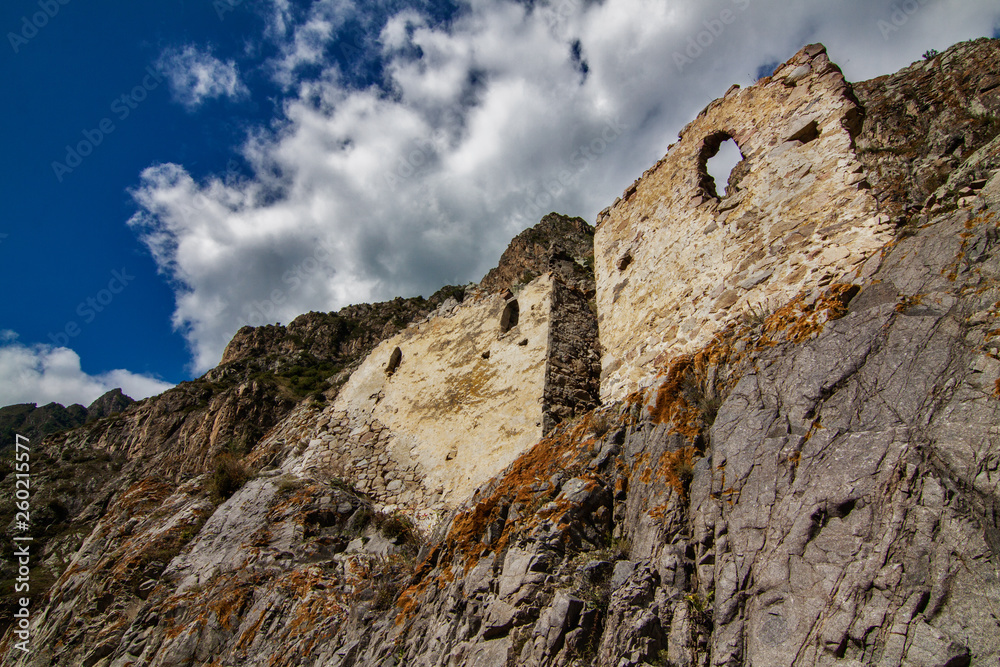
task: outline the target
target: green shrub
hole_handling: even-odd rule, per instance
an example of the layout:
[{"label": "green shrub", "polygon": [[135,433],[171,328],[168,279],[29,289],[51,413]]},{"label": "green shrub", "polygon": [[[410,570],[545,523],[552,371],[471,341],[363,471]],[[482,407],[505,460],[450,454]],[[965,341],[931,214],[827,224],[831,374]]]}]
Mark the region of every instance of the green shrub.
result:
[{"label": "green shrub", "polygon": [[399,512],[388,516],[380,513],[376,515],[376,523],[381,533],[387,538],[401,543],[405,542],[412,543],[416,541],[415,538],[416,533],[414,523],[407,517]]},{"label": "green shrub", "polygon": [[251,475],[246,465],[239,459],[228,453],[224,453],[217,458],[215,470],[209,482],[209,491],[214,500],[221,502],[231,497],[247,482]]}]

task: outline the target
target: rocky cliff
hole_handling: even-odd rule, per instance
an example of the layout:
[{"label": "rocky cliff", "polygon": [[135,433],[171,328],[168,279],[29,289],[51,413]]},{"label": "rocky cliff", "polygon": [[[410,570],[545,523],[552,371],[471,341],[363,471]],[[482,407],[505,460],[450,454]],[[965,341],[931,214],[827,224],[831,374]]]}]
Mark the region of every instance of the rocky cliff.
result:
[{"label": "rocky cliff", "polygon": [[[52,535],[43,557],[52,585],[33,599],[31,654],[18,652],[9,629],[0,648],[12,665],[145,665],[995,665],[1000,657],[1000,260],[1000,43],[980,39],[869,83],[847,84],[820,46],[808,46],[751,89],[730,91],[690,125],[679,143],[601,216],[594,242],[597,287],[587,289],[585,252],[521,237],[481,287],[418,314],[406,329],[369,328],[368,359],[347,360],[336,317],[312,314],[295,326],[240,331],[219,368],[187,386],[37,445],[35,456],[46,466],[34,504],[61,479],[80,486],[76,503],[58,510],[75,536]],[[419,512],[442,500],[421,493],[410,507],[379,489],[412,489],[459,460],[413,439],[410,449],[392,449],[410,421],[392,423],[393,382],[415,358],[407,349],[441,355],[463,370],[431,381],[461,408],[527,414],[525,401],[545,404],[550,379],[577,378],[583,390],[552,382],[572,405],[529,443],[425,522]],[[721,197],[701,176],[702,162],[725,134],[745,148],[744,176]],[[665,281],[660,296],[637,285],[663,269],[663,245],[688,237],[682,269],[695,278],[688,287]],[[450,427],[471,456],[508,436],[480,418]],[[489,389],[541,367],[536,391],[519,394]],[[544,324],[554,311],[574,322],[566,330]],[[591,322],[599,322],[600,341],[584,351]],[[351,410],[365,407],[379,420],[351,421]],[[450,327],[464,318],[469,335],[457,343]],[[648,351],[628,356],[628,340],[641,341]],[[600,372],[608,390],[593,409]],[[508,370],[483,371],[498,356]]]},{"label": "rocky cliff", "polygon": [[[594,228],[584,220],[551,213],[542,218],[538,224],[524,231],[514,238],[501,257],[498,266],[490,270],[479,285],[487,291],[496,292],[530,282],[536,277],[550,271],[558,273],[564,280],[571,283],[577,280],[593,281]],[[585,291],[593,290],[593,285],[583,285]]]}]

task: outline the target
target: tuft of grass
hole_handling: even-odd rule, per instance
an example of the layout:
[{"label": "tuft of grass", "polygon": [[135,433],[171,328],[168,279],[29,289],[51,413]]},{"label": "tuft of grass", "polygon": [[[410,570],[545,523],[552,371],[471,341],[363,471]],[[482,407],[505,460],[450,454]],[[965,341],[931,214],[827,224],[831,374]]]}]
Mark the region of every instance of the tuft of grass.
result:
[{"label": "tuft of grass", "polygon": [[277,488],[280,493],[288,493],[299,489],[306,485],[304,481],[291,475],[284,475],[277,480]]},{"label": "tuft of grass", "polygon": [[348,524],[349,534],[356,536],[360,534],[375,518],[375,513],[369,506],[362,506],[350,517]]},{"label": "tuft of grass", "polygon": [[594,551],[588,553],[588,558],[592,560],[601,560],[611,562],[622,560],[628,560],[631,547],[631,541],[625,537],[616,538],[612,537],[608,539],[606,546]]},{"label": "tuft of grass", "polygon": [[614,425],[614,421],[609,412],[601,412],[594,414],[590,422],[590,428],[595,437],[599,439],[608,433]]},{"label": "tuft of grass", "polygon": [[706,393],[701,393],[696,400],[696,408],[700,411],[705,427],[706,431],[713,425],[719,409],[724,401],[717,394],[709,395]]},{"label": "tuft of grass", "polygon": [[398,512],[391,515],[376,513],[374,521],[380,532],[387,538],[395,541],[398,543],[408,543],[413,544],[418,542],[416,529],[412,521],[408,517]]},{"label": "tuft of grass", "polygon": [[773,313],[773,309],[769,308],[766,303],[762,303],[755,304],[748,304],[747,309],[742,315],[743,323],[752,329],[760,329],[764,327],[769,316]]},{"label": "tuft of grass", "polygon": [[219,502],[225,501],[237,492],[250,478],[250,473],[248,468],[241,460],[229,453],[223,453],[216,459],[216,466],[208,485],[209,492],[214,501]]}]

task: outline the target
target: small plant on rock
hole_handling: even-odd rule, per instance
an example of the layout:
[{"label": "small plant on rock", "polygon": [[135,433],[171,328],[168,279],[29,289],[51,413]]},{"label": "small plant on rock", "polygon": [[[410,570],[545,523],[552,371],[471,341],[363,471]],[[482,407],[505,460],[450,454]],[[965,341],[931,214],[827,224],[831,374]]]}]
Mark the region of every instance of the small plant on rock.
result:
[{"label": "small plant on rock", "polygon": [[772,313],[772,309],[768,308],[767,303],[759,303],[757,304],[748,304],[747,309],[742,315],[743,322],[752,329],[759,329],[764,327],[768,318]]},{"label": "small plant on rock", "polygon": [[386,515],[380,513],[376,515],[376,523],[380,531],[385,537],[398,543],[412,543],[416,542],[416,529],[412,521],[406,516],[398,512],[391,515]]},{"label": "small plant on rock", "polygon": [[590,424],[590,428],[595,437],[596,438],[600,438],[607,434],[611,429],[613,425],[613,421],[609,413],[605,412],[600,412],[593,415]]},{"label": "small plant on rock", "polygon": [[214,500],[218,502],[225,501],[237,492],[250,478],[250,473],[248,468],[241,460],[229,453],[224,453],[216,459],[216,466],[208,486],[209,493]]}]

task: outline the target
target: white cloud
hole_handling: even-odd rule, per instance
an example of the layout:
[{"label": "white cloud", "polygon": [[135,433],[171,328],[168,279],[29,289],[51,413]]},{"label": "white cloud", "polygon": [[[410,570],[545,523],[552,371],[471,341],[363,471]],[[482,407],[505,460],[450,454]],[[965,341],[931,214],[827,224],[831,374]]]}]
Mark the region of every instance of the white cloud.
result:
[{"label": "white cloud", "polygon": [[168,164],[149,167],[134,194],[141,209],[131,222],[152,249],[159,266],[179,285],[174,323],[194,349],[193,369],[200,372],[216,364],[226,343],[240,325],[288,320],[305,311],[432,291],[443,284],[478,280],[496,261],[509,239],[552,209],[590,219],[666,151],[679,129],[732,83],[751,84],[759,68],[786,60],[807,42],[823,41],[852,81],[904,67],[926,50],[993,31],[1000,9],[988,0],[944,0],[922,5],[885,38],[878,21],[893,21],[893,1],[862,3],[761,0],[667,3],[657,0],[555,0],[528,5],[504,0],[473,0],[444,27],[412,9],[401,9],[382,23],[379,54],[385,85],[358,89],[327,54],[345,20],[374,21],[349,2],[323,1],[296,15],[284,0],[274,0],[268,36],[283,41],[270,68],[291,91],[276,129],[259,130],[242,148],[255,176],[239,183],[215,178],[196,183],[183,166]]},{"label": "white cloud", "polygon": [[97,375],[89,375],[82,371],[78,354],[71,349],[46,345],[27,346],[16,342],[17,334],[4,330],[0,335],[0,376],[5,380],[0,386],[0,406],[21,403],[36,403],[40,405],[56,402],[67,406],[76,403],[86,406],[108,391],[120,387],[125,394],[137,400],[161,393],[174,385],[154,378],[120,369]]},{"label": "white cloud", "polygon": [[223,97],[237,99],[248,95],[249,91],[241,80],[237,66],[232,59],[224,62],[216,58],[208,51],[202,51],[190,44],[181,48],[171,48],[162,53],[156,66],[167,76],[174,99],[190,110],[195,109],[207,100]]},{"label": "white cloud", "polygon": [[275,80],[286,87],[291,87],[295,82],[295,72],[304,66],[321,64],[336,29],[342,26],[346,18],[352,13],[353,4],[346,0],[317,0],[312,4],[303,21],[297,25],[289,26],[293,19],[291,9],[285,0],[279,0],[275,4],[271,18],[269,33],[279,43],[280,55],[273,61],[272,66]]}]

